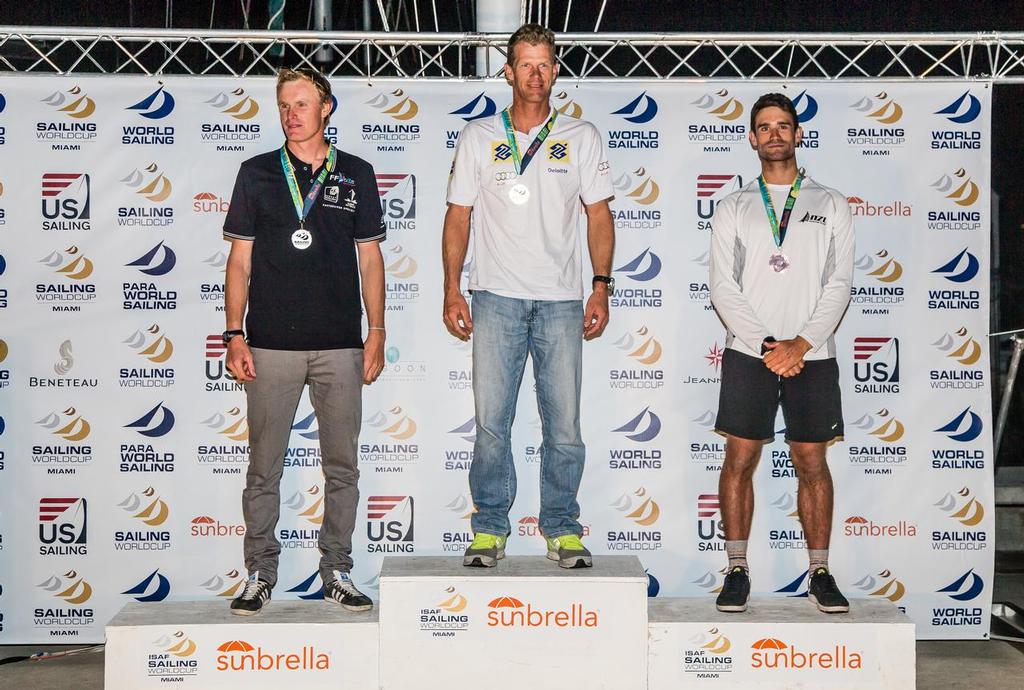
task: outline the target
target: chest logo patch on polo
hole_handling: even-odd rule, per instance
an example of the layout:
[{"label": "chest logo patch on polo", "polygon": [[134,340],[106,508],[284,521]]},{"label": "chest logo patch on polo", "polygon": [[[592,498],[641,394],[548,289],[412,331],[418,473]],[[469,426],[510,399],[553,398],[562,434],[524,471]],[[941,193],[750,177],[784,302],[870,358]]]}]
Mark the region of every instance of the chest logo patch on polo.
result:
[{"label": "chest logo patch on polo", "polygon": [[508,142],[496,141],[492,141],[491,145],[492,159],[492,163],[502,163],[508,161],[511,156],[511,150],[507,143]]},{"label": "chest logo patch on polo", "polygon": [[338,185],[330,185],[324,187],[324,201],[331,203],[338,203],[340,189]]},{"label": "chest logo patch on polo", "polygon": [[356,211],[357,203],[356,190],[351,188],[348,192],[347,196],[344,200],[343,206],[345,210],[350,211]]},{"label": "chest logo patch on polo", "polygon": [[816,223],[824,225],[828,224],[827,223],[827,217],[823,215],[817,215],[810,212],[805,212],[803,216],[799,220],[799,222],[803,222]]},{"label": "chest logo patch on polo", "polygon": [[567,164],[571,162],[570,157],[569,145],[567,141],[549,141],[548,148],[547,157],[549,161]]}]

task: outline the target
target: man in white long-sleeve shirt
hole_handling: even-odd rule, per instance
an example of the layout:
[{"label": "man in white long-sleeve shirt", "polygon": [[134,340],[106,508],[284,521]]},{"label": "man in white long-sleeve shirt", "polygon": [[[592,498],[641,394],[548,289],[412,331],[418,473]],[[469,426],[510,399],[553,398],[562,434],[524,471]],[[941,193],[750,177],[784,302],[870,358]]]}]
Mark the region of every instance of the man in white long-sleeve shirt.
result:
[{"label": "man in white long-sleeve shirt", "polygon": [[745,611],[751,587],[746,552],[753,511],[753,476],[763,445],[773,439],[775,415],[781,402],[791,457],[799,482],[798,509],[809,553],[809,596],[819,609],[830,614],[850,610],[827,567],[833,505],[833,487],[826,461],[827,446],[844,435],[834,334],[849,304],[853,265],[854,231],[846,196],[809,178],[797,166],[795,151],[802,135],[791,99],[781,94],[765,94],[752,107],[749,141],[761,160],[761,176],[718,203],[713,220],[710,277],[712,303],[728,330],[716,430],[728,439],[719,487],[729,567],[716,607],[722,611]]}]

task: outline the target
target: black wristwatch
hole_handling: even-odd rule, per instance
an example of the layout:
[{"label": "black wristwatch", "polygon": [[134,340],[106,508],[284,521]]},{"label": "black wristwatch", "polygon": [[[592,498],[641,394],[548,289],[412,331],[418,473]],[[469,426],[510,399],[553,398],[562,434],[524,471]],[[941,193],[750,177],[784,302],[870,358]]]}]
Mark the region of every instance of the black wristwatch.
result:
[{"label": "black wristwatch", "polygon": [[236,329],[232,330],[227,330],[222,333],[222,340],[226,346],[235,336],[241,336],[244,340],[245,336],[245,332],[240,329]]},{"label": "black wristwatch", "polygon": [[592,284],[600,282],[606,284],[608,291],[609,295],[614,294],[615,285],[615,281],[614,277],[607,276],[601,275],[594,275],[592,279]]},{"label": "black wristwatch", "polygon": [[763,339],[761,346],[761,355],[763,356],[769,352],[769,349],[766,344],[778,342],[773,336],[768,336]]}]

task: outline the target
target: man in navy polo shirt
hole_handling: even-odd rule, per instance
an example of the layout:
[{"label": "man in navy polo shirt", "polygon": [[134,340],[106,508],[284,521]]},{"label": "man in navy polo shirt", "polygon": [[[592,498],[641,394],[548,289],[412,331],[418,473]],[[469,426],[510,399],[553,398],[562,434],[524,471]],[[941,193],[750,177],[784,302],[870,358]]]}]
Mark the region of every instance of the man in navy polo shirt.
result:
[{"label": "man in navy polo shirt", "polygon": [[[384,365],[384,268],[379,243],[385,236],[374,171],[369,163],[332,147],[323,137],[332,104],[329,81],[314,70],[283,70],[278,74],[277,101],[286,143],[282,148],[244,161],[238,174],[222,233],[232,244],[226,270],[225,296],[227,367],[246,386],[250,457],[242,500],[245,523],[244,556],[249,578],[242,594],[230,604],[233,614],[256,615],[269,599],[276,581],[280,544],[274,534],[280,510],[280,483],[292,422],[305,385],[318,421],[324,477],[324,515],[318,542],[325,599],[352,611],[369,611],[373,603],[351,583],[351,541],[358,501],[357,441],[361,422],[361,386],[377,379]],[[361,337],[360,285],[369,329],[365,341]]]}]

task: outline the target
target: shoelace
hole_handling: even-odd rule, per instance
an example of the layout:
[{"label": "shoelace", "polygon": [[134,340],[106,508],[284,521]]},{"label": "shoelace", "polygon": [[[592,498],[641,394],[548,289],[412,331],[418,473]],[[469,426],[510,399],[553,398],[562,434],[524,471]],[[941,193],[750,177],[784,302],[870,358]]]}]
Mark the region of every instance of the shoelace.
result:
[{"label": "shoelace", "polygon": [[357,596],[361,594],[356,588],[350,580],[342,579],[336,579],[335,582],[336,586],[337,586],[348,594],[355,596]]},{"label": "shoelace", "polygon": [[243,600],[255,599],[260,593],[263,583],[257,580],[248,582],[247,582],[241,596]]}]

